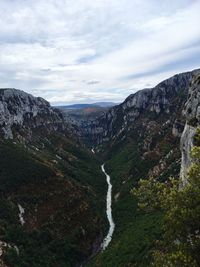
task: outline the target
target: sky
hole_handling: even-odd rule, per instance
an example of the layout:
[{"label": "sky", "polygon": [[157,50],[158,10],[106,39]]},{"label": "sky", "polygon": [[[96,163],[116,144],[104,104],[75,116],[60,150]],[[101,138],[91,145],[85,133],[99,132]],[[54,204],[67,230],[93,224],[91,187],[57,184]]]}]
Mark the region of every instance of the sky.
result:
[{"label": "sky", "polygon": [[153,87],[158,83],[174,74],[195,69],[200,67],[200,0],[69,0],[0,0],[0,88],[16,88],[46,99],[53,105],[59,105],[77,103],[90,103],[100,101],[106,101],[121,102],[130,94],[140,89]]}]

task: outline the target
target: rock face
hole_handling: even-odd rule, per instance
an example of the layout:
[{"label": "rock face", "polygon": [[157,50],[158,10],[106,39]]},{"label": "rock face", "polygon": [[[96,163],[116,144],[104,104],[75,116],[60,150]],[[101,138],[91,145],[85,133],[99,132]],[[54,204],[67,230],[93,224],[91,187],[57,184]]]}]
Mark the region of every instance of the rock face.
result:
[{"label": "rock face", "polygon": [[192,76],[196,71],[188,72],[176,75],[162,82],[152,89],[145,89],[131,95],[121,104],[112,108],[106,113],[95,121],[82,123],[81,127],[82,135],[86,141],[90,142],[93,145],[99,145],[108,141],[113,141],[124,132],[129,131],[140,118],[144,115],[158,117],[162,115],[166,115],[172,118],[176,116],[173,122],[174,123],[173,128],[174,135],[180,136],[183,130],[184,126],[183,122],[181,120],[181,112],[183,104],[186,100],[190,81]]},{"label": "rock face", "polygon": [[104,205],[104,190],[106,183],[99,168],[99,162],[96,158],[91,156],[91,152],[83,147],[74,134],[75,130],[64,118],[60,111],[51,107],[49,103],[41,98],[37,98],[20,90],[12,89],[0,89],[0,212],[1,216],[0,223],[1,236],[0,245],[0,266],[13,266],[12,255],[7,257],[4,264],[4,258],[7,248],[6,243],[19,247],[19,253],[15,262],[20,266],[79,266],[100,248],[103,234],[104,217],[100,216],[99,209],[103,215]]},{"label": "rock face", "polygon": [[190,155],[192,147],[193,147],[193,140],[195,135],[196,129],[200,124],[200,71],[199,71],[197,72],[196,72],[193,79],[191,83],[191,86],[189,92],[188,99],[185,105],[185,108],[183,112],[186,118],[186,122],[185,127],[183,133],[181,137],[181,151],[182,155],[181,166],[181,172],[180,174],[183,187],[187,182],[187,173],[188,169],[191,164],[192,160]]},{"label": "rock face", "polygon": [[64,130],[65,126],[62,114],[57,110],[51,107],[49,103],[45,100],[39,97],[35,97],[22,91],[14,89],[0,89],[0,133],[3,138],[8,139],[13,139],[14,136],[22,139],[25,134],[26,138],[31,138],[33,129],[45,129],[50,132],[60,130]]},{"label": "rock face", "polygon": [[[129,149],[136,151],[133,157],[140,163],[147,166],[151,162],[149,167],[143,175],[143,177],[155,176],[161,179],[165,179],[171,175],[178,176],[180,171],[181,154],[180,153],[180,138],[183,132],[185,124],[185,117],[182,111],[185,107],[185,103],[187,100],[191,80],[200,70],[193,70],[195,71],[178,74],[160,83],[153,88],[141,90],[136,93],[131,95],[121,104],[110,109],[103,115],[93,121],[84,121],[79,128],[79,135],[83,141],[93,147],[98,151],[105,153],[111,158],[117,154],[120,155],[120,150],[126,151]],[[198,103],[196,93],[191,93],[191,97],[195,103],[188,104],[187,112],[189,115],[190,124],[184,131],[185,137],[187,134],[186,140],[192,140],[194,133],[193,124],[199,119],[199,115],[194,115],[198,109]],[[140,176],[142,172],[143,168],[136,164],[130,163],[131,168],[128,175],[132,177]],[[189,155],[185,155],[184,160],[185,164],[183,166],[187,167]],[[189,142],[187,146],[192,146]]]}]

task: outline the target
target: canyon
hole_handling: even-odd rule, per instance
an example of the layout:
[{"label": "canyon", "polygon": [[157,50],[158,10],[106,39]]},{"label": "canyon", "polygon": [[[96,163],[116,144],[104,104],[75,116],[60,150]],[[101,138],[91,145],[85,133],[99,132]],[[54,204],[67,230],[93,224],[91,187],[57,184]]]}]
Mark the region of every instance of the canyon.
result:
[{"label": "canyon", "polygon": [[[124,102],[105,111],[96,118],[77,121],[66,116],[61,109],[53,107],[45,100],[15,89],[0,89],[0,145],[1,155],[0,159],[1,203],[0,210],[1,214],[0,229],[1,248],[2,252],[0,256],[2,266],[53,266],[104,266],[108,267],[117,266],[147,266],[150,258],[149,252],[155,240],[160,234],[160,214],[144,215],[138,213],[136,200],[129,193],[141,178],[156,177],[161,181],[166,181],[171,175],[179,179],[182,187],[187,183],[187,171],[192,161],[190,153],[193,146],[195,133],[200,123],[200,69],[194,71],[178,74],[162,82],[153,88],[141,90],[129,96]],[[107,206],[109,226],[105,211],[107,189]],[[106,244],[102,253],[101,248],[103,240]],[[109,243],[103,239],[108,234]],[[112,214],[110,209],[112,200]],[[105,167],[101,168],[104,161]]]}]

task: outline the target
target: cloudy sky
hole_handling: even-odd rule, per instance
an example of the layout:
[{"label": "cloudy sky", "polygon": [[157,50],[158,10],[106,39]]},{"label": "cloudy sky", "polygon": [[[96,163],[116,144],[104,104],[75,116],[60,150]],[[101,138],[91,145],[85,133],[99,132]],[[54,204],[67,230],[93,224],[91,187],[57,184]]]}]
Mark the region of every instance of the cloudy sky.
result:
[{"label": "cloudy sky", "polygon": [[120,102],[131,93],[135,92],[139,89],[153,86],[162,80],[174,74],[200,67],[200,0],[64,0],[0,0],[0,88],[9,87],[18,88],[37,96],[42,96],[55,105],[59,104],[82,103],[101,101],[111,101]]}]

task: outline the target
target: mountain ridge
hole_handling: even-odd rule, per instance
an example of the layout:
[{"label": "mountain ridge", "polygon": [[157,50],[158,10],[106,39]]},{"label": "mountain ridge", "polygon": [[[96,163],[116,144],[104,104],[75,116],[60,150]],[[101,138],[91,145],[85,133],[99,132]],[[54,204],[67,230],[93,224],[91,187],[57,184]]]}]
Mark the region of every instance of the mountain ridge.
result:
[{"label": "mountain ridge", "polygon": [[94,103],[86,103],[80,104],[78,103],[69,105],[65,105],[55,106],[56,108],[63,109],[81,109],[91,107],[111,107],[117,105],[116,103],[112,102],[96,102]]},{"label": "mountain ridge", "polygon": [[[79,266],[83,263],[89,266],[144,266],[148,266],[151,257],[150,252],[157,237],[162,235],[161,226],[162,216],[158,213],[148,216],[138,212],[137,207],[137,201],[130,194],[130,190],[137,185],[138,179],[152,177],[162,181],[167,181],[168,177],[172,175],[178,179],[182,166],[182,181],[186,181],[186,170],[191,162],[189,154],[193,145],[193,140],[196,128],[199,124],[199,78],[193,78],[199,75],[199,69],[176,75],[160,83],[153,88],[141,90],[128,96],[122,104],[112,107],[94,120],[81,120],[79,124],[75,124],[63,115],[61,111],[50,106],[48,102],[40,98],[36,98],[19,90],[13,89],[0,89],[0,147],[1,151],[0,164],[3,171],[0,175],[1,187],[1,201],[6,204],[0,207],[0,212],[3,216],[0,225],[3,230],[1,236],[2,242],[15,244],[20,252],[20,259],[16,254],[16,250],[12,248],[12,253],[3,257],[4,263],[14,267],[17,259],[23,267],[33,265],[46,267],[67,264],[67,266]],[[112,180],[113,190],[113,211],[116,227],[112,242],[105,252],[98,255],[87,264],[88,259],[99,251],[106,225],[104,212],[106,184],[99,167],[105,160],[105,165]],[[41,240],[42,236],[46,236],[43,246],[45,253],[41,256],[39,250],[34,251],[33,247],[39,247],[37,240]],[[23,226],[18,217],[20,210],[25,210]],[[17,224],[18,234],[13,235]],[[26,240],[31,242],[26,249]],[[180,137],[182,141],[182,147],[180,152]],[[60,249],[56,250],[54,240]],[[38,253],[43,261],[39,262]],[[8,169],[6,161],[11,165]],[[29,250],[34,257],[30,257]]]},{"label": "mountain ridge", "polygon": [[146,89],[140,90],[137,92],[128,96],[123,103],[120,104],[111,108],[100,117],[96,120],[87,122],[88,121],[83,122],[80,128],[83,139],[88,143],[92,143],[92,146],[97,146],[105,142],[113,141],[114,138],[117,138],[117,135],[122,133],[126,129],[136,120],[146,111],[147,112],[158,114],[158,115],[163,112],[166,113],[175,112],[174,107],[173,98],[176,97],[180,102],[178,94],[184,94],[181,96],[182,102],[186,100],[190,81],[192,77],[198,70],[196,70],[175,75],[170,78],[163,81],[153,88]]},{"label": "mountain ridge", "polygon": [[46,100],[38,98],[17,89],[1,89],[0,94],[0,210],[0,252],[1,250],[0,261],[1,266],[39,266],[45,267],[64,266],[78,266],[99,250],[103,235],[103,230],[106,224],[103,210],[106,182],[101,173],[99,160],[80,142],[79,138],[75,136],[73,127],[65,121],[63,115],[58,109],[52,108]]},{"label": "mountain ridge", "polygon": [[14,127],[18,126],[26,132],[26,139],[28,135],[32,136],[32,129],[37,128],[42,128],[51,131],[56,131],[54,130],[62,131],[66,127],[66,123],[63,118],[62,113],[58,110],[50,106],[49,102],[40,97],[35,97],[20,90],[16,89],[0,89],[0,117],[1,135],[7,139],[13,139],[14,131]]},{"label": "mountain ridge", "polygon": [[[103,116],[89,128],[89,134],[93,136],[92,143],[95,148],[96,153],[104,156],[106,160],[106,167],[112,179],[114,199],[113,208],[113,216],[115,220],[116,230],[111,245],[104,254],[99,254],[87,267],[106,266],[139,266],[147,267],[152,258],[151,252],[155,245],[156,240],[162,239],[162,214],[158,212],[146,214],[138,210],[137,201],[130,193],[133,188],[137,187],[139,180],[152,177],[157,181],[168,183],[171,176],[176,179],[180,179],[180,169],[185,176],[181,179],[185,184],[188,167],[191,163],[190,153],[193,145],[196,126],[188,125],[197,122],[199,112],[196,108],[199,104],[199,90],[198,81],[199,70],[178,75],[158,84],[157,89],[141,91],[130,96],[120,105],[109,110],[107,114]],[[185,112],[182,111],[185,109],[189,111],[186,127]],[[187,129],[192,129],[192,135],[187,134]],[[182,147],[180,150],[180,139],[182,139]],[[192,120],[188,118],[190,113]],[[165,92],[169,92],[168,96]]]}]

